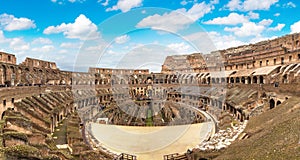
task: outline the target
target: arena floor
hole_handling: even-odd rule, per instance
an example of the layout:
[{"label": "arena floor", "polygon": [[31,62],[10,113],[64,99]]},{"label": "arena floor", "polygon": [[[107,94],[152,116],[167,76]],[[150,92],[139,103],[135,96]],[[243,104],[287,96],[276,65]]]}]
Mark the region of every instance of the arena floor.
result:
[{"label": "arena floor", "polygon": [[163,159],[163,155],[175,153],[183,153],[187,151],[187,149],[196,147],[202,141],[207,138],[214,128],[213,122],[202,123],[189,125],[172,126],[150,127],[121,126],[113,125],[108,125],[92,123],[91,126],[92,132],[96,139],[100,142],[102,146],[118,154],[122,153],[126,153],[136,155],[139,160],[156,160]]}]

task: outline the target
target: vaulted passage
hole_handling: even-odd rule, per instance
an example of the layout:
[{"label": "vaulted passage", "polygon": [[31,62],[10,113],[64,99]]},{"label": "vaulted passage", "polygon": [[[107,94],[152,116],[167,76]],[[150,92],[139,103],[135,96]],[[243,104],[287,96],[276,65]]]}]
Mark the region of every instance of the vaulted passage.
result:
[{"label": "vaulted passage", "polygon": [[282,102],[278,100],[276,103],[276,106],[280,105],[281,103]]},{"label": "vaulted passage", "polygon": [[270,105],[270,109],[273,109],[275,106],[275,102],[272,98],[269,103]]}]

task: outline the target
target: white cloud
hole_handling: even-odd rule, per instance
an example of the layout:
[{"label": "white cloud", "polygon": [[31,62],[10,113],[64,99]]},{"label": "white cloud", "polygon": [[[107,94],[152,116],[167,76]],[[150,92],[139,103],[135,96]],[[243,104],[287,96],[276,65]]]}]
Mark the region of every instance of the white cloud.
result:
[{"label": "white cloud", "polygon": [[269,28],[267,29],[270,31],[281,31],[283,27],[284,29],[285,25],[286,24],[278,23],[277,26]]},{"label": "white cloud", "polygon": [[185,0],[181,1],[180,4],[184,6],[185,5],[189,3]]},{"label": "white cloud", "polygon": [[276,17],[280,16],[280,13],[275,13],[274,16]]},{"label": "white cloud", "polygon": [[122,44],[128,42],[130,39],[131,38],[127,35],[122,35],[124,36],[120,36],[116,38],[115,37],[115,42],[118,44]]},{"label": "white cloud", "polygon": [[99,0],[96,2],[101,3],[102,6],[108,6],[109,4],[109,0]]},{"label": "white cloud", "polygon": [[265,29],[265,25],[270,22],[264,20],[259,23],[261,24],[257,24],[253,22],[249,22],[243,23],[241,27],[232,27],[234,28],[225,27],[224,31],[232,32],[237,36],[241,37],[254,36],[261,34]]},{"label": "white cloud", "polygon": [[250,40],[247,44],[252,43],[257,43],[262,41],[274,39],[279,37],[275,36],[269,37],[263,37],[259,35]]},{"label": "white cloud", "polygon": [[235,10],[240,10],[242,8],[241,4],[242,6],[242,2],[239,0],[233,0],[229,1],[230,2],[226,5],[226,9],[227,8],[232,11]]},{"label": "white cloud", "polygon": [[141,28],[146,28],[148,27],[153,29],[170,31],[177,32],[175,31],[181,30],[185,28],[194,21],[191,20],[177,11],[173,11],[169,13],[165,13],[162,15],[154,14],[156,15],[149,16],[140,21],[136,26],[136,27]]},{"label": "white cloud", "polygon": [[245,45],[246,43],[239,40],[237,40],[237,38],[235,36],[231,35],[221,35],[220,33],[214,32],[209,32],[208,34],[211,39],[217,50],[226,49],[232,47],[236,47],[241,45]]},{"label": "white cloud", "polygon": [[280,0],[262,0],[264,1],[258,0],[245,0],[243,6],[244,10],[248,11],[255,10],[269,10],[270,6],[278,2]]},{"label": "white cloud", "polygon": [[276,4],[279,0],[246,0],[242,2],[241,0],[231,0],[225,7],[232,11],[235,10],[247,11],[260,10],[269,10],[272,5]]},{"label": "white cloud", "polygon": [[192,44],[193,48],[198,52],[204,53],[208,53],[212,51],[216,50],[216,48],[211,38],[208,33],[208,32],[201,31],[199,32],[194,33],[187,35],[186,34],[183,38],[191,44]]},{"label": "white cloud", "polygon": [[248,13],[249,18],[252,19],[259,19],[259,14],[257,13],[255,13],[251,11]]},{"label": "white cloud", "polygon": [[1,29],[0,31],[0,43],[4,43],[8,41],[8,40],[4,35],[3,31]]},{"label": "white cloud", "polygon": [[296,8],[296,6],[293,2],[289,2],[282,5],[284,6],[282,7],[287,8]]},{"label": "white cloud", "polygon": [[131,10],[133,8],[140,7],[142,5],[142,1],[144,0],[118,0],[117,4],[111,7],[112,8],[107,8],[106,11],[110,11],[121,10],[123,12],[127,12]]},{"label": "white cloud", "polygon": [[44,38],[40,37],[35,39],[30,43],[35,44],[52,44],[52,41],[50,39],[46,38]]},{"label": "white cloud", "polygon": [[36,26],[33,20],[27,18],[21,17],[22,18],[17,18],[12,15],[9,15],[4,13],[0,15],[0,24],[3,28],[4,26],[4,30],[9,31],[20,30],[24,30],[32,28],[36,28]]},{"label": "white cloud", "polygon": [[169,13],[165,13],[162,15],[157,14],[149,16],[140,21],[140,22],[135,26],[139,28],[148,27],[154,29],[169,31],[174,32],[181,30],[185,28],[200,18],[201,18],[215,8],[211,4],[207,4],[204,2],[201,3],[197,3],[192,6],[193,7],[188,10],[184,8],[183,8],[173,11]]},{"label": "white cloud", "polygon": [[218,4],[219,2],[219,0],[211,0],[210,3],[213,4]]},{"label": "white cloud", "polygon": [[95,46],[90,46],[83,49],[86,51],[93,51],[90,53],[95,52],[104,51],[102,50],[106,47],[102,45],[97,45]]},{"label": "white cloud", "polygon": [[60,50],[59,49],[58,53],[63,54],[68,53],[68,50],[64,49]]},{"label": "white cloud", "polygon": [[272,24],[273,20],[269,19],[263,19],[263,20],[258,23],[258,24],[262,26],[266,26],[266,27]]},{"label": "white cloud", "polygon": [[89,20],[85,15],[81,14],[76,18],[74,23],[67,23],[69,24],[63,23],[57,26],[50,26],[44,30],[43,34],[48,34],[63,33],[66,38],[75,39],[85,40],[89,40],[96,39],[100,37],[100,33],[96,30],[98,30],[96,25]]},{"label": "white cloud", "polygon": [[77,49],[81,47],[82,45],[82,43],[76,43],[65,42],[61,43],[60,47],[63,48],[76,48]]},{"label": "white cloud", "polygon": [[44,53],[48,53],[54,50],[56,48],[52,45],[46,45],[41,47],[37,48],[39,47],[33,48],[32,47],[32,51],[37,52]]},{"label": "white cloud", "polygon": [[25,51],[30,49],[30,47],[29,43],[27,43],[22,39],[24,38],[14,38],[10,40],[10,42],[9,47],[15,51]]},{"label": "white cloud", "polygon": [[234,25],[246,22],[248,22],[248,18],[246,16],[235,13],[231,13],[226,17],[219,17],[215,18],[212,20],[210,20],[203,23],[205,24],[209,24],[226,25]]},{"label": "white cloud", "polygon": [[300,21],[299,21],[297,22],[296,22],[290,26],[291,32],[292,33],[300,33]]},{"label": "white cloud", "polygon": [[192,48],[191,47],[183,42],[179,43],[172,43],[168,45],[167,44],[168,49],[170,49],[180,54],[185,54],[190,52],[188,51]]},{"label": "white cloud", "polygon": [[187,11],[186,12],[184,8],[182,11],[182,13],[190,17],[195,21],[199,19],[200,18],[201,18],[206,14],[210,12],[210,11],[214,9],[214,6],[210,5],[212,4],[207,4],[204,2],[200,3],[197,3],[192,6],[192,8]]}]

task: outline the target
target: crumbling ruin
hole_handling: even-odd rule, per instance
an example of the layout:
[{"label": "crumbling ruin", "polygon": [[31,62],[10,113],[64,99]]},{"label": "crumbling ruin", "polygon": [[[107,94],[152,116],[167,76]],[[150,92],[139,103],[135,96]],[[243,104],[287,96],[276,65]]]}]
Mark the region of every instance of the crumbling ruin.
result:
[{"label": "crumbling ruin", "polygon": [[[2,141],[0,145],[1,151],[0,157],[8,159],[30,158],[35,159],[71,159],[75,158],[86,159],[112,159],[117,156],[107,151],[101,150],[93,151],[93,146],[88,139],[85,130],[85,122],[95,121],[99,118],[108,118],[108,124],[147,126],[165,125],[164,123],[175,125],[197,123],[207,120],[203,115],[195,111],[193,107],[214,115],[219,126],[224,122],[225,112],[238,121],[242,122],[262,113],[277,107],[293,96],[299,96],[299,88],[295,88],[291,91],[289,86],[299,86],[300,80],[300,34],[296,33],[275,39],[238,47],[213,52],[209,54],[196,53],[182,56],[168,56],[163,64],[161,73],[149,73],[149,70],[142,69],[138,70],[124,69],[90,68],[88,72],[73,72],[60,70],[55,63],[31,58],[27,58],[24,62],[18,65],[16,63],[16,57],[12,54],[0,52],[0,91],[1,137]],[[281,94],[278,90],[282,92],[287,94]],[[165,157],[176,157],[175,155]]]}]

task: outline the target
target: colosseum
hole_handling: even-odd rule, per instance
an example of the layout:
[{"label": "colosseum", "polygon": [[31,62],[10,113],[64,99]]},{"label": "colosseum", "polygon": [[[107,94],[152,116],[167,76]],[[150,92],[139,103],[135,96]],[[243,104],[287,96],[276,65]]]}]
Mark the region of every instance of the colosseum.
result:
[{"label": "colosseum", "polygon": [[[120,159],[162,159],[166,160],[203,159],[300,159],[300,34],[296,33],[278,38],[247,45],[215,51],[208,54],[195,53],[187,55],[176,55],[166,57],[160,73],[150,73],[148,69],[125,69],[91,68],[86,72],[65,71],[58,69],[56,63],[27,57],[24,62],[16,65],[16,56],[9,53],[0,52],[0,61],[1,65],[0,76],[0,113],[1,117],[0,126],[1,137],[0,150],[0,159]],[[146,132],[153,133],[152,139],[148,139]],[[136,141],[136,137],[145,140],[145,143],[137,144],[144,141]],[[128,134],[118,135],[122,130]],[[138,132],[143,134],[129,134],[129,132]],[[179,136],[174,134],[180,130]],[[168,130],[161,134],[162,130]]]}]

